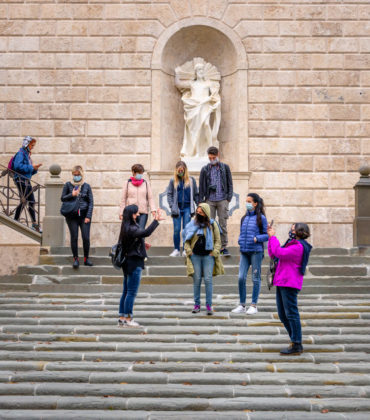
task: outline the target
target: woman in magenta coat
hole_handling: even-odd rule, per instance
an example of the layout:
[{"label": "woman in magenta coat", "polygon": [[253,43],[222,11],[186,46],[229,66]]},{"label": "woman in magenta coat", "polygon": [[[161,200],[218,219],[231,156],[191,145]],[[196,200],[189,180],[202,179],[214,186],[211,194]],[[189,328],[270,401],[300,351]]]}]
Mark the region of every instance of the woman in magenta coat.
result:
[{"label": "woman in magenta coat", "polygon": [[289,233],[289,238],[281,248],[279,241],[276,237],[274,228],[270,227],[268,229],[269,240],[268,245],[268,250],[270,258],[279,259],[273,283],[276,287],[276,301],[278,314],[281,321],[284,325],[291,339],[291,345],[287,348],[280,351],[280,355],[297,355],[303,353],[301,325],[297,299],[298,294],[302,287],[303,279],[312,246],[305,241],[310,235],[309,227],[303,223],[295,223],[292,227]]}]

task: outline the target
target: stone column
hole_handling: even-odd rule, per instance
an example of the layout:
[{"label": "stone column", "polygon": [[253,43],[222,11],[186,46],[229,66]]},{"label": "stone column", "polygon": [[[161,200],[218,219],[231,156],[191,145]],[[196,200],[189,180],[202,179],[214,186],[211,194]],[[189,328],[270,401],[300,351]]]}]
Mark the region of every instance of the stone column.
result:
[{"label": "stone column", "polygon": [[42,246],[52,247],[53,246],[64,246],[65,242],[65,221],[60,212],[61,203],[60,199],[64,183],[62,181],[60,177],[61,168],[58,164],[54,164],[49,167],[50,176],[49,180],[45,183],[45,216],[43,222]]},{"label": "stone column", "polygon": [[354,246],[357,247],[370,246],[370,173],[370,166],[364,166],[359,169],[361,176],[354,188],[355,190],[355,217],[353,227]]}]

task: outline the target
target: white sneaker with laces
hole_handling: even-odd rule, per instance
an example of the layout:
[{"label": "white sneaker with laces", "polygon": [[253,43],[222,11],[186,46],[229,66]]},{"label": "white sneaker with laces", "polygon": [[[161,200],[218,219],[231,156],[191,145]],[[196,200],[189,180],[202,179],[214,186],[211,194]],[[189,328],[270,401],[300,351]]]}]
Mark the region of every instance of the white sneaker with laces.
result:
[{"label": "white sneaker with laces", "polygon": [[141,327],[141,325],[137,322],[133,320],[135,319],[131,319],[126,321],[126,325],[129,327]]},{"label": "white sneaker with laces", "polygon": [[257,311],[257,307],[253,306],[250,306],[246,312],[246,314],[251,315],[257,314],[258,310]]},{"label": "white sneaker with laces", "polygon": [[180,256],[180,251],[176,249],[168,256],[172,257],[176,257]]},{"label": "white sneaker with laces", "polygon": [[185,257],[187,256],[185,249],[182,253],[182,256]]},{"label": "white sneaker with laces", "polygon": [[246,311],[246,310],[245,306],[241,305],[238,306],[231,311],[233,313],[245,313]]}]

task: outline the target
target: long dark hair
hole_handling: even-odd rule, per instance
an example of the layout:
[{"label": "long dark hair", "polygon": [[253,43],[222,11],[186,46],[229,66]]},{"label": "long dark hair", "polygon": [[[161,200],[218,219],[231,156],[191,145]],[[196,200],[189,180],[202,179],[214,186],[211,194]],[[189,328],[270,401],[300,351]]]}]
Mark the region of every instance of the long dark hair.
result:
[{"label": "long dark hair", "polygon": [[[263,230],[262,215],[266,216],[265,211],[264,202],[263,200],[258,194],[254,193],[249,193],[247,196],[252,198],[255,203],[257,203],[257,205],[254,210],[256,212],[257,220],[257,225],[259,229],[259,230],[261,234]],[[245,217],[244,215],[243,219],[243,221],[247,214],[247,212],[246,211]]]},{"label": "long dark hair", "polygon": [[123,215],[119,239],[119,242],[126,246],[130,240],[129,232],[131,227],[135,225],[136,225],[136,221],[133,219],[133,215],[137,213],[138,211],[138,206],[136,205],[129,205],[124,208]]}]

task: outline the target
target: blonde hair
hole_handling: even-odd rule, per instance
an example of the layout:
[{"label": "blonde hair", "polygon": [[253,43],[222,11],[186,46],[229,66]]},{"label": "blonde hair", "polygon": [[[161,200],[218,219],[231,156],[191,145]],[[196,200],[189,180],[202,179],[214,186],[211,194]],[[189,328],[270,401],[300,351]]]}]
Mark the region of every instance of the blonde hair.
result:
[{"label": "blonde hair", "polygon": [[187,166],[185,162],[181,161],[178,161],[176,164],[174,174],[174,185],[176,189],[179,183],[179,178],[177,174],[179,168],[182,167],[184,170],[184,176],[183,178],[185,187],[190,185],[190,179]]},{"label": "blonde hair", "polygon": [[72,170],[72,175],[75,172],[80,172],[80,173],[83,177],[84,173],[82,166],[78,165],[77,165],[73,167]]}]

